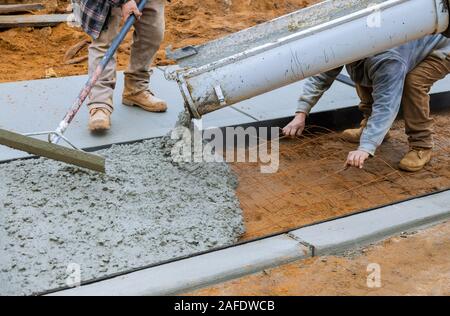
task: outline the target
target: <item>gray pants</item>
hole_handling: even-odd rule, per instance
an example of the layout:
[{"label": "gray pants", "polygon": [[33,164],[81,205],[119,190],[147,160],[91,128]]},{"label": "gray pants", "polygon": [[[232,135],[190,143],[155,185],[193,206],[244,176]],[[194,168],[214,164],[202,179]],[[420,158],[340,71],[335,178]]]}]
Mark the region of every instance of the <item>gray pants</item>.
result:
[{"label": "gray pants", "polygon": [[[159,48],[164,36],[165,26],[164,12],[165,6],[165,0],[151,0],[147,4],[139,21],[135,22],[131,54],[128,68],[125,73],[126,87],[128,93],[138,93],[149,88],[150,77],[152,73],[150,67],[154,57]],[[116,55],[108,65],[90,94],[88,105],[89,109],[103,108],[113,112],[113,95],[116,84]],[[112,42],[120,30],[121,12],[121,8],[113,8],[107,23],[99,38],[93,41],[89,48],[89,71],[90,75],[94,71]]]}]

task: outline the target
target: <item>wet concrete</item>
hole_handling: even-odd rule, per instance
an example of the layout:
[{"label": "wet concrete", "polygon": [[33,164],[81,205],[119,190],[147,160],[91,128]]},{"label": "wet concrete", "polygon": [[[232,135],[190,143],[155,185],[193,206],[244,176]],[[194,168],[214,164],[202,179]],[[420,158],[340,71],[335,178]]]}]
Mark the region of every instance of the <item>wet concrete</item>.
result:
[{"label": "wet concrete", "polygon": [[171,161],[167,139],[155,139],[142,143],[125,146],[115,146],[99,153],[106,157],[108,173],[104,175],[75,168],[58,162],[42,159],[14,162],[0,166],[0,295],[24,295],[64,286],[68,277],[67,266],[72,263],[80,265],[82,280],[88,280],[229,244],[236,242],[244,230],[240,206],[235,194],[237,180],[225,163],[199,163],[182,166]]}]

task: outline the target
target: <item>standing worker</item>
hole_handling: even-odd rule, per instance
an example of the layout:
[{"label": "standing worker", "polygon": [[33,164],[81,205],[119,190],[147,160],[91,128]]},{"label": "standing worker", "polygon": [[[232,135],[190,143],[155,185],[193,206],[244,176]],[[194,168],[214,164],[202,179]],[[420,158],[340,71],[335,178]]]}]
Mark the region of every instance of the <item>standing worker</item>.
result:
[{"label": "standing worker", "polygon": [[[147,111],[154,112],[167,112],[167,103],[156,97],[150,89],[149,85],[152,72],[150,66],[156,53],[159,48],[164,36],[165,26],[164,12],[165,6],[165,0],[149,0],[143,11],[139,12],[136,2],[132,0],[80,0],[81,18],[82,29],[94,39],[89,48],[89,70],[90,74],[94,71],[119,31],[121,20],[125,21],[132,13],[138,18],[134,26],[133,42],[131,48],[131,54],[128,68],[125,72],[125,84],[122,103],[129,106],[137,106]],[[116,84],[116,57],[115,55],[93,88],[88,101],[89,115],[89,129],[93,132],[107,131],[111,126],[111,114],[113,110],[113,95]]]}]

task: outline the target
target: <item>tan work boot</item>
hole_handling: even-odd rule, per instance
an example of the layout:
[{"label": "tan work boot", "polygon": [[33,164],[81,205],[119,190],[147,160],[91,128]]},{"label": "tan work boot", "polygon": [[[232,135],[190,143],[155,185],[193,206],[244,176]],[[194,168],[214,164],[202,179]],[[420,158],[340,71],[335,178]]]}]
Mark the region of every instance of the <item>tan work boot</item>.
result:
[{"label": "tan work boot", "polygon": [[102,132],[110,129],[111,127],[111,112],[106,109],[102,108],[95,108],[90,110],[89,126],[89,130],[93,132]]},{"label": "tan work boot", "polygon": [[349,129],[345,130],[341,133],[340,137],[344,140],[351,143],[359,143],[364,128],[362,127],[355,129]]},{"label": "tan work boot", "polygon": [[410,172],[416,172],[421,170],[431,161],[432,153],[432,149],[420,148],[412,148],[399,163],[399,169]]},{"label": "tan work boot", "polygon": [[137,106],[147,111],[152,112],[166,112],[168,107],[166,102],[161,99],[157,98],[150,90],[145,90],[135,94],[124,92],[123,97],[123,104],[129,106]]},{"label": "tan work boot", "polygon": [[[360,143],[360,139],[364,129],[364,127],[359,127],[361,128],[353,129],[349,129],[345,130],[341,133],[340,137],[344,140],[351,143]],[[385,137],[384,140],[385,141],[389,140],[392,136],[390,130]]]}]

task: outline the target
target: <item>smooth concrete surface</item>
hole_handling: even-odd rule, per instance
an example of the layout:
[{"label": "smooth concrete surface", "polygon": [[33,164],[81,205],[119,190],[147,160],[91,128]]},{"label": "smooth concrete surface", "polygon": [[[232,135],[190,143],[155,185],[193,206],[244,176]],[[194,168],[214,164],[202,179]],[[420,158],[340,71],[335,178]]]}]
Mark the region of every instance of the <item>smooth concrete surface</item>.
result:
[{"label": "smooth concrete surface", "polygon": [[101,296],[105,295],[122,296],[172,295],[214,284],[246,275],[279,265],[312,256],[311,250],[285,235],[281,235],[262,240],[195,257],[140,271],[101,282],[51,294],[58,296],[70,296],[74,295],[89,296]]},{"label": "smooth concrete surface", "polygon": [[[165,113],[149,113],[135,107],[133,108],[121,105],[121,95],[123,88],[123,73],[119,72],[114,98],[115,108],[112,118],[113,127],[109,132],[102,135],[93,135],[87,130],[88,112],[87,107],[83,106],[70,126],[65,135],[70,140],[79,148],[85,148],[100,147],[116,143],[129,142],[163,136],[170,132],[175,125],[179,114],[184,109],[182,96],[176,83],[165,79],[162,69],[155,69],[151,84],[152,90],[169,103],[169,110]],[[23,133],[46,131],[51,131],[55,129],[74,100],[87,79],[87,75],[9,83],[0,84],[0,128]],[[203,121],[203,126],[219,127],[252,122],[252,119],[230,108],[208,116]],[[0,145],[0,161],[25,157],[29,155]]]},{"label": "smooth concrete surface", "polygon": [[[0,84],[0,124],[2,128],[24,133],[54,130],[69,108],[87,79],[86,75],[60,78]],[[124,142],[161,136],[169,132],[175,123],[179,112],[183,109],[183,101],[176,84],[165,80],[162,71],[156,69],[152,82],[152,87],[158,95],[167,100],[171,106],[168,112],[163,114],[155,113],[149,113],[137,108],[132,108],[121,105],[121,95],[123,88],[123,73],[118,74],[117,88],[114,95],[115,109],[112,119],[113,129],[104,135],[94,136],[87,130],[88,111],[85,105],[80,111],[67,131],[66,136],[77,146],[81,148],[95,147],[113,143]],[[13,151],[8,148],[0,146],[0,160],[18,158],[25,155],[25,153]]]},{"label": "smooth concrete surface", "polygon": [[[116,143],[129,142],[163,136],[167,134],[174,126],[179,114],[183,109],[183,100],[176,82],[165,80],[163,69],[155,68],[151,84],[154,93],[167,100],[170,106],[168,113],[149,113],[137,108],[132,108],[121,105],[121,94],[123,87],[123,73],[118,73],[117,88],[114,95],[115,109],[112,120],[113,128],[107,133],[103,135],[93,135],[87,130],[88,111],[84,106],[65,134],[77,147],[86,148],[107,146]],[[87,79],[87,75],[0,84],[0,128],[6,129],[22,133],[54,130],[79,92]],[[301,82],[299,82],[251,99],[207,115],[197,125],[205,129],[209,128],[229,126],[288,117],[295,113]],[[321,112],[335,109],[352,107],[358,104],[358,98],[354,88],[336,81],[312,112]],[[25,157],[29,155],[0,145],[0,161]],[[440,93],[448,90],[450,83],[450,77],[438,82],[433,88],[432,93]]]},{"label": "smooth concrete surface", "polygon": [[210,253],[125,275],[73,289],[58,292],[51,295],[79,295],[83,296],[92,295],[166,295],[183,293],[236,278],[253,273],[275,266],[279,266],[291,261],[318,255],[339,253],[349,249],[362,246],[405,231],[419,228],[425,225],[434,224],[450,218],[450,190],[419,198],[363,213],[303,228],[289,233]]},{"label": "smooth concrete surface", "polygon": [[[179,114],[183,109],[183,100],[177,84],[164,78],[163,70],[155,69],[151,84],[153,91],[169,103],[169,109],[167,113],[150,113],[137,108],[126,107],[121,104],[121,94],[123,87],[123,73],[119,72],[114,98],[115,108],[112,118],[113,128],[107,133],[103,135],[93,135],[87,130],[88,111],[85,106],[81,109],[65,134],[77,147],[84,148],[99,147],[115,143],[130,142],[138,140],[164,136],[174,127]],[[88,78],[85,76],[67,77],[0,84],[0,128],[25,133],[54,130]],[[291,116],[295,111],[300,83],[292,85],[255,98],[234,106],[206,115],[197,125],[205,129],[250,123],[262,120]],[[355,104],[356,95],[351,87],[337,83],[327,94],[316,108],[315,111],[351,106]],[[29,155],[0,145],[0,161],[25,157]]]},{"label": "smooth concrete surface", "polygon": [[309,227],[304,228],[291,232],[291,235],[298,239],[313,245],[315,249],[315,255],[330,254],[334,254],[350,248],[356,248],[378,240],[381,240],[393,234],[439,221],[450,217],[450,191],[441,192],[436,194],[385,207],[372,211]]},{"label": "smooth concrete surface", "polygon": [[[107,133],[103,135],[92,135],[87,128],[88,110],[84,106],[67,131],[66,135],[77,147],[86,148],[107,146],[116,143],[127,142],[163,136],[173,128],[179,113],[183,108],[183,100],[177,84],[164,78],[163,70],[155,68],[151,86],[155,93],[168,101],[170,107],[168,113],[149,113],[137,108],[132,108],[121,105],[121,94],[123,87],[123,73],[118,73],[117,88],[115,92],[115,111],[112,118],[113,128]],[[0,84],[0,127],[21,133],[54,130],[79,92],[86,80],[87,76],[67,77]],[[202,119],[201,125],[204,129],[243,124],[292,116],[295,111],[301,82],[299,82],[243,102],[232,107],[226,108],[207,115]],[[312,111],[321,112],[330,110],[355,106],[359,102],[354,88],[337,81]],[[26,157],[28,154],[5,147],[0,145],[0,161]],[[437,93],[447,91],[450,84],[450,77],[434,85],[432,92]]]},{"label": "smooth concrete surface", "polygon": [[[296,112],[297,106],[297,102],[302,83],[301,81],[290,85],[239,103],[233,106],[236,109],[247,114],[247,116],[235,117],[241,119],[238,121],[232,121],[235,119],[234,115],[230,116],[226,115],[226,111],[230,108],[223,109],[204,116],[204,128],[219,127],[249,123],[256,120],[261,121],[274,120],[282,118],[290,117]],[[320,100],[316,106],[312,109],[312,113],[317,113],[340,109],[353,107],[359,105],[359,98],[356,92],[355,88],[336,80],[331,87]],[[431,90],[432,95],[448,91],[450,86],[450,75],[446,78],[436,83]],[[343,74],[349,76],[344,68]]]},{"label": "smooth concrete surface", "polygon": [[[297,102],[302,83],[301,81],[274,91],[237,104],[235,107],[251,115],[261,121],[283,118],[293,116],[297,109]],[[336,81],[330,89],[313,109],[312,113],[321,112],[337,109],[351,107],[359,104],[359,99],[354,88]]]}]

